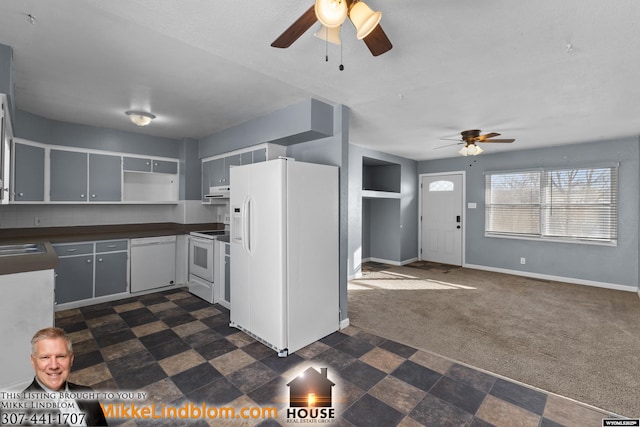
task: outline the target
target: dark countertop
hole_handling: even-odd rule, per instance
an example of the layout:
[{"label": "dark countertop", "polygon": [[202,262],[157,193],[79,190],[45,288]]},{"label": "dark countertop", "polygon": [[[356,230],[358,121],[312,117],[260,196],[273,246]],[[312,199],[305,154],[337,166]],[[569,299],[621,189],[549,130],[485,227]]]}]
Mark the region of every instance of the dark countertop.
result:
[{"label": "dark countertop", "polygon": [[0,257],[0,275],[40,270],[53,269],[58,265],[58,258],[51,244],[101,240],[124,239],[186,234],[192,231],[213,230],[224,230],[224,224],[216,223],[182,224],[176,223],[147,223],[141,224],[104,225],[61,227],[47,227],[0,229],[0,244],[23,243],[45,243],[46,253],[38,254],[20,255]]}]

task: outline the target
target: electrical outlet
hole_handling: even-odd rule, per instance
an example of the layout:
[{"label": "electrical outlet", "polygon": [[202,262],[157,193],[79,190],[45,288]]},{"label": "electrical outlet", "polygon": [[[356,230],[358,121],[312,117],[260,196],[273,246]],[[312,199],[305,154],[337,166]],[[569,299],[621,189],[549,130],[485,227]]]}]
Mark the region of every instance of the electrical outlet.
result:
[{"label": "electrical outlet", "polygon": [[520,264],[524,265],[525,263],[526,265],[526,258],[522,257],[520,259]]},{"label": "electrical outlet", "polygon": [[41,222],[39,217],[38,216],[34,216],[34,224],[35,226],[39,226]]}]

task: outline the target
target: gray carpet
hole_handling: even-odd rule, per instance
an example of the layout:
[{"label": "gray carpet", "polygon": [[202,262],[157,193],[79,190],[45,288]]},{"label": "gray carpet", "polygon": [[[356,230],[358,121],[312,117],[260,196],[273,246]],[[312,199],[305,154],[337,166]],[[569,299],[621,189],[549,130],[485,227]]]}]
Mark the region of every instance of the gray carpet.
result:
[{"label": "gray carpet", "polygon": [[640,417],[640,393],[637,386],[640,376],[640,299],[636,293],[554,282],[470,269],[423,264],[424,268],[383,266],[372,264],[365,268],[363,277],[349,282],[349,318],[352,325],[418,348],[433,352],[482,369],[625,416]]}]

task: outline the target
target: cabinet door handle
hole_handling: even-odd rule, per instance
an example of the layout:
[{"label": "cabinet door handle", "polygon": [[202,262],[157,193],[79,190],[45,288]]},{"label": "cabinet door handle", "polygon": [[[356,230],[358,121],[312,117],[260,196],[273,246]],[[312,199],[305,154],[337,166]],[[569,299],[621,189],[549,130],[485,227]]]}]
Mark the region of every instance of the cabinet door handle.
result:
[{"label": "cabinet door handle", "polygon": [[94,194],[93,193],[91,197],[93,198],[96,198],[96,195]]},{"label": "cabinet door handle", "polygon": [[93,261],[91,259],[86,259],[88,260],[85,262],[90,263]]},{"label": "cabinet door handle", "polygon": [[103,262],[103,259],[102,258],[98,258],[98,262]]},{"label": "cabinet door handle", "polygon": [[71,248],[73,249],[68,249],[65,251],[70,252],[74,252],[78,250],[75,248]]},{"label": "cabinet door handle", "polygon": [[108,248],[115,248],[118,246],[114,244],[110,244],[112,245],[108,245]]},{"label": "cabinet door handle", "polygon": [[21,197],[25,196],[24,195],[23,191],[22,193],[21,191],[18,195]]},{"label": "cabinet door handle", "polygon": [[81,194],[80,197],[84,199],[86,197],[85,194]]}]

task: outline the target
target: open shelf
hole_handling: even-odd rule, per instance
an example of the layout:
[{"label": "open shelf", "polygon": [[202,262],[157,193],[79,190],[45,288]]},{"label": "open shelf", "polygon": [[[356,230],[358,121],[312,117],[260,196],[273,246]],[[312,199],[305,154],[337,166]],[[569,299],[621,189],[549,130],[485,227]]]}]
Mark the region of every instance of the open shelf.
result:
[{"label": "open shelf", "polygon": [[[397,193],[399,198],[401,187],[401,165],[399,164],[373,158],[363,157],[363,174],[362,183],[363,197],[365,197],[364,193],[367,192],[372,197],[389,197],[389,194]],[[373,195],[377,192],[386,194],[387,195],[377,196]]]}]

